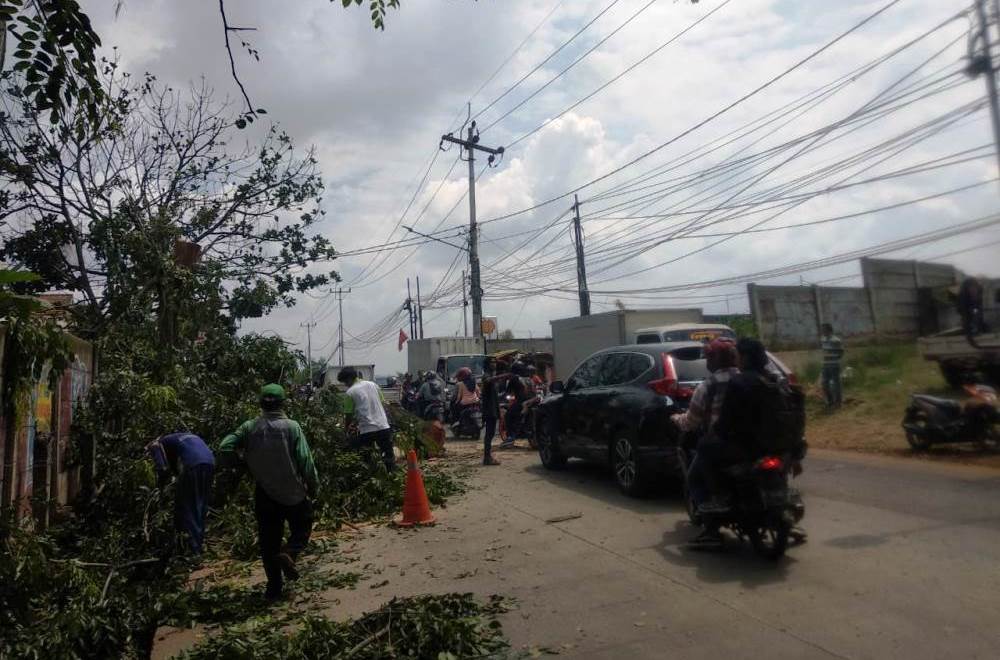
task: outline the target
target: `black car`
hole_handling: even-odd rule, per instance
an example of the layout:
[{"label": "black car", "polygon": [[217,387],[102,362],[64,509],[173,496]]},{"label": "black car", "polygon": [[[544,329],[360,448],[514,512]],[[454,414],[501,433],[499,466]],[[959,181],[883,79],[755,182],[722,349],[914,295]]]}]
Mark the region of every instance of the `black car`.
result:
[{"label": "black car", "polygon": [[[540,457],[546,469],[560,469],[572,457],[605,463],[611,466],[620,489],[627,495],[640,495],[659,480],[680,475],[677,451],[681,433],[670,420],[670,414],[686,410],[694,390],[708,375],[702,343],[686,341],[622,346],[602,350],[582,362],[567,381],[552,383],[549,396],[538,406],[536,433]],[[771,354],[769,369],[779,376],[794,379],[794,374]]]},{"label": "black car", "polygon": [[708,376],[702,344],[697,342],[674,342],[670,343],[621,346],[600,351],[582,362],[565,383],[557,381],[549,388],[552,394],[540,404],[537,421],[539,453],[543,464],[550,469],[560,469],[571,456],[610,464],[619,487],[628,495],[639,495],[659,478],[677,473],[677,448],[679,432],[669,419],[670,414],[684,409],[698,384]]}]

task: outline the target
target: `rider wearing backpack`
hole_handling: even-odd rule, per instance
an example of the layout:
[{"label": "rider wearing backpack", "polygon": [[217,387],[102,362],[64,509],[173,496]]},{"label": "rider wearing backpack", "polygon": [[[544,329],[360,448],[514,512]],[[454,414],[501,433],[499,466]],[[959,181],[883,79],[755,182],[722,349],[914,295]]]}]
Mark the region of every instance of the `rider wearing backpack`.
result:
[{"label": "rider wearing backpack", "polygon": [[710,488],[715,495],[713,501],[704,503],[700,509],[703,513],[719,513],[729,509],[728,503],[720,499],[720,484],[719,469],[727,464],[753,460],[765,454],[789,455],[794,462],[800,460],[805,451],[804,430],[805,421],[804,398],[801,389],[777,378],[767,370],[769,359],[763,344],[756,339],[744,338],[737,343],[741,373],[730,380],[714,431],[720,441],[715,450],[704,457],[706,473]]}]

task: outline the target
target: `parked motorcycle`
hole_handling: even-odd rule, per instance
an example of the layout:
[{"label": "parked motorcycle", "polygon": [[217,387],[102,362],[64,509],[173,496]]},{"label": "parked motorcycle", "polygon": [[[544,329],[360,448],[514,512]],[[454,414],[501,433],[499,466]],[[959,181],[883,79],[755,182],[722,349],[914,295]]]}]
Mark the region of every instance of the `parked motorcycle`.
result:
[{"label": "parked motorcycle", "polygon": [[479,404],[462,406],[457,414],[458,418],[456,422],[452,425],[452,430],[456,438],[466,437],[475,439],[479,439],[483,424],[482,410]]},{"label": "parked motorcycle", "polygon": [[964,402],[922,394],[913,394],[902,423],[908,442],[914,450],[923,451],[938,443],[973,442],[983,447],[989,443],[1000,444],[1000,430],[996,427],[1000,421],[997,390],[985,385],[967,385],[963,387],[971,398]]},{"label": "parked motorcycle", "polygon": [[804,503],[797,489],[789,487],[788,476],[792,466],[792,457],[767,456],[753,462],[726,467],[722,471],[731,492],[730,510],[709,516],[697,511],[689,493],[688,478],[690,467],[694,457],[693,451],[678,447],[678,455],[684,478],[684,497],[689,517],[693,523],[712,522],[735,533],[739,539],[748,538],[757,554],[768,559],[778,559],[784,555],[795,526],[804,516]]}]

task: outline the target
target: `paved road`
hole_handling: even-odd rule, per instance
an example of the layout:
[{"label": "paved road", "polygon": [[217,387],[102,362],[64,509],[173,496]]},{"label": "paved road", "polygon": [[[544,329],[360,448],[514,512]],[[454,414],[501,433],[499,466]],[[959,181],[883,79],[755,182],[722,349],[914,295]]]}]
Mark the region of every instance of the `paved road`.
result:
[{"label": "paved road", "polygon": [[[505,452],[498,468],[476,468],[471,491],[440,512],[437,528],[404,532],[375,527],[341,546],[371,564],[386,585],[337,593],[331,616],[354,616],[392,596],[453,590],[503,594],[517,598],[519,608],[505,617],[505,628],[517,648],[551,648],[573,658],[942,658],[1000,658],[1000,472],[916,462],[813,452],[799,485],[805,494],[810,541],[776,565],[766,563],[735,542],[723,554],[711,555],[686,552],[682,544],[693,535],[677,499],[669,495],[638,501],[621,496],[603,470],[573,462],[565,472],[545,472],[533,453]],[[546,519],[577,512],[581,517],[551,525]]]}]

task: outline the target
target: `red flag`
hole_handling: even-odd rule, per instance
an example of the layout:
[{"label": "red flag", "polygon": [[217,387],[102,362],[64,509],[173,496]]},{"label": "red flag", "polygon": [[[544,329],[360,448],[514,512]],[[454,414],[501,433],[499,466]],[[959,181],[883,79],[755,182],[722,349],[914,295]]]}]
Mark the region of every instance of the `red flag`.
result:
[{"label": "red flag", "polygon": [[409,338],[407,334],[400,328],[398,339],[398,351],[401,352],[405,343]]}]

